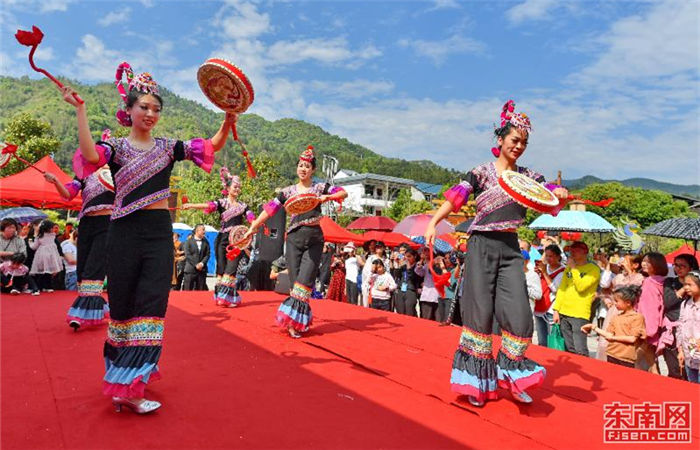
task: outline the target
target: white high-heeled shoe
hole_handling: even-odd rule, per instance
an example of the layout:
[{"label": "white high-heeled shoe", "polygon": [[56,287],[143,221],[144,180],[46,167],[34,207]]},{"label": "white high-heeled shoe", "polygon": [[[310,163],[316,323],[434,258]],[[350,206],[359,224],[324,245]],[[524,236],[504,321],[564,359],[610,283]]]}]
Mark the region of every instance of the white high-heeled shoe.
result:
[{"label": "white high-heeled shoe", "polygon": [[529,404],[533,402],[533,400],[525,391],[518,393],[511,391],[511,393],[514,399],[520,403]]},{"label": "white high-heeled shoe", "polygon": [[130,408],[134,412],[140,414],[146,414],[156,410],[162,406],[160,402],[148,400],[144,398],[142,399],[131,399],[120,397],[112,397],[112,402],[116,412],[121,412],[123,406]]}]

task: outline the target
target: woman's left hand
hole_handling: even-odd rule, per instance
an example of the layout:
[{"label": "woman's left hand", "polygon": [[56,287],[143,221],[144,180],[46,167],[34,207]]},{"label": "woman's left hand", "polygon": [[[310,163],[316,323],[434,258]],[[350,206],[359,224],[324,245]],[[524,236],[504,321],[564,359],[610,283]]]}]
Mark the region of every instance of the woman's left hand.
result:
[{"label": "woman's left hand", "polygon": [[553,190],[553,194],[558,198],[560,199],[564,199],[568,198],[569,194],[568,189],[561,187]]},{"label": "woman's left hand", "polygon": [[235,113],[227,112],[225,116],[224,123],[229,126],[230,126],[234,125],[237,121],[239,117],[239,114]]}]

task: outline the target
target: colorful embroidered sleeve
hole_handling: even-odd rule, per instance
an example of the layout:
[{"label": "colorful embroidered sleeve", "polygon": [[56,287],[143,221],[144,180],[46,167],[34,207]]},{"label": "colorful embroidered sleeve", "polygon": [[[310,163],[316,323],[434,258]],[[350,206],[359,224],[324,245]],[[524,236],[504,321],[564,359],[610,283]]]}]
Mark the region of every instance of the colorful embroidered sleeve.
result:
[{"label": "colorful embroidered sleeve", "polygon": [[453,207],[452,212],[458,212],[467,200],[474,189],[472,185],[467,181],[463,181],[455,185],[443,194],[446,200],[450,202]]},{"label": "colorful embroidered sleeve", "polygon": [[71,200],[76,197],[82,188],[82,186],[79,180],[75,179],[72,180],[72,181],[64,185],[64,186],[69,193],[68,201],[69,200]]},{"label": "colorful embroidered sleeve", "polygon": [[248,208],[246,208],[245,214],[246,220],[250,223],[252,223],[255,219],[256,217],[254,213]]},{"label": "colorful embroidered sleeve", "polygon": [[217,211],[218,207],[218,203],[219,202],[211,201],[206,204],[208,205],[207,207],[204,211],[204,213],[209,214],[214,213],[212,212]]},{"label": "colorful embroidered sleeve", "polygon": [[211,141],[207,139],[196,138],[186,141],[176,141],[173,150],[173,158],[178,161],[185,160],[189,160],[193,162],[199,167],[208,173],[211,171],[214,161],[214,151]]},{"label": "colorful embroidered sleeve", "polygon": [[273,216],[277,213],[284,203],[285,201],[284,193],[280,192],[275,198],[263,206],[264,211],[267,212],[269,216]]},{"label": "colorful embroidered sleeve", "polygon": [[81,179],[85,179],[90,175],[109,162],[113,155],[114,147],[112,141],[115,139],[111,139],[107,142],[100,141],[94,146],[99,158],[97,162],[93,164],[86,160],[78,147],[75,152],[72,163],[75,176]]},{"label": "colorful embroidered sleeve", "polygon": [[344,188],[343,188],[339,186],[333,186],[328,190],[328,194],[332,195],[337,193],[339,192],[343,192],[345,191]]}]

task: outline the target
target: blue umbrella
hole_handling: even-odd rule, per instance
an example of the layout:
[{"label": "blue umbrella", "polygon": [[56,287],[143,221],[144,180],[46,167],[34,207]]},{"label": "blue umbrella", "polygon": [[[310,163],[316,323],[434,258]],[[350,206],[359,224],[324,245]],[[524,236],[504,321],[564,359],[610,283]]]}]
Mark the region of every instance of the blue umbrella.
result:
[{"label": "blue umbrella", "polygon": [[20,223],[26,223],[31,222],[37,219],[46,219],[48,215],[36,209],[29,207],[17,207],[15,208],[10,208],[0,211],[0,220],[7,218],[11,218],[15,220]]},{"label": "blue umbrella", "polygon": [[544,214],[535,219],[528,227],[532,229],[555,231],[594,232],[598,233],[611,232],[615,231],[614,227],[602,217],[590,211],[574,211],[566,210],[561,212],[555,217],[548,214]]},{"label": "blue umbrella", "polygon": [[[447,253],[453,251],[454,249],[449,243],[439,238],[434,238],[434,250],[443,253]],[[420,244],[425,245],[425,240],[424,236],[416,236],[411,239],[412,241]]]}]

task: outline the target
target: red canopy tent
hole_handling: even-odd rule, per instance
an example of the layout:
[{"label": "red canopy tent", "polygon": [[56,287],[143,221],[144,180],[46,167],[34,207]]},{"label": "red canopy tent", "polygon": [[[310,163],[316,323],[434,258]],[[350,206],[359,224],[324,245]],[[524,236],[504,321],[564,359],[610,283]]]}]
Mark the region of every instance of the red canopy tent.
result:
[{"label": "red canopy tent", "polygon": [[672,263],[677,256],[681,254],[685,254],[694,255],[696,260],[700,261],[700,250],[694,250],[689,244],[684,244],[678,249],[670,253],[665,256],[668,263]]},{"label": "red canopy tent", "polygon": [[[46,208],[80,210],[83,200],[78,196],[70,201],[65,201],[58,193],[53,185],[46,181],[42,174],[29,167],[23,171],[0,179],[0,206],[30,206],[42,209]],[[64,172],[60,168],[49,156],[45,156],[34,165],[38,168],[55,175],[62,184],[70,182],[73,178]]]},{"label": "red canopy tent", "polygon": [[324,239],[326,242],[339,243],[345,243],[352,242],[356,245],[362,245],[365,241],[363,237],[346,230],[331,219],[327,217],[322,217],[320,223],[324,235]]}]

